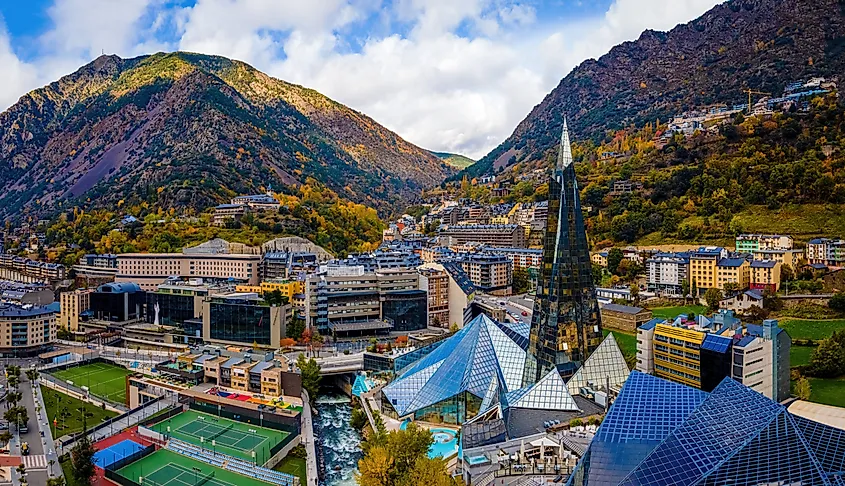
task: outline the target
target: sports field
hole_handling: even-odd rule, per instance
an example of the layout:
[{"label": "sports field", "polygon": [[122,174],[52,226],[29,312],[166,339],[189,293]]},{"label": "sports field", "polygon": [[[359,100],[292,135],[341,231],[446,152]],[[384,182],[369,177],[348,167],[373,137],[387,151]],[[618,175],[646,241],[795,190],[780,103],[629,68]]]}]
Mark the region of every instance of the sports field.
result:
[{"label": "sports field", "polygon": [[189,410],[149,427],[157,432],[208,449],[248,461],[253,462],[252,451],[255,450],[255,458],[258,465],[262,465],[270,459],[270,449],[287,437],[289,433],[252,424],[239,422],[216,416],[195,411]]},{"label": "sports field", "polygon": [[200,462],[166,449],[161,449],[149,455],[118,470],[118,474],[143,486],[268,486],[269,483],[235,473]]},{"label": "sports field", "polygon": [[104,363],[94,363],[70,368],[52,373],[55,376],[65,381],[72,381],[74,385],[79,387],[86,386],[91,394],[115,403],[126,404],[126,376],[133,373],[125,368]]}]

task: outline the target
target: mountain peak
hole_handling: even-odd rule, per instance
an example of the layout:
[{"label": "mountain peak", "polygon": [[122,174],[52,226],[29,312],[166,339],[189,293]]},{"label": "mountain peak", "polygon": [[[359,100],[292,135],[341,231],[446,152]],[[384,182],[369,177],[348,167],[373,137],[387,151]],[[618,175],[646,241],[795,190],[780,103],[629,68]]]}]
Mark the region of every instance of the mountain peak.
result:
[{"label": "mountain peak", "polygon": [[244,63],[222,57],[185,52],[159,53],[127,59],[112,55],[101,56],[58,81],[29,93],[0,116],[0,217],[49,214],[69,205],[91,206],[146,202],[165,207],[203,209],[268,184],[278,188],[303,184],[311,178],[330,187],[342,197],[373,206],[385,212],[401,207],[422,189],[438,184],[453,171],[434,155],[407,142],[369,118],[313,90],[272,78]]}]

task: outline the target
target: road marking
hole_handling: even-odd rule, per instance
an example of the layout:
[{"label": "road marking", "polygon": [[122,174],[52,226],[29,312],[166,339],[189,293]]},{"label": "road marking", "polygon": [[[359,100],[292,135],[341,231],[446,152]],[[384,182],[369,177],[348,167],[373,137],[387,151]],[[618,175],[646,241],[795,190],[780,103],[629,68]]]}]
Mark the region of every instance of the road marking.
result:
[{"label": "road marking", "polygon": [[27,456],[22,456],[24,464],[28,470],[41,469],[47,469],[47,460],[45,455],[29,455]]}]

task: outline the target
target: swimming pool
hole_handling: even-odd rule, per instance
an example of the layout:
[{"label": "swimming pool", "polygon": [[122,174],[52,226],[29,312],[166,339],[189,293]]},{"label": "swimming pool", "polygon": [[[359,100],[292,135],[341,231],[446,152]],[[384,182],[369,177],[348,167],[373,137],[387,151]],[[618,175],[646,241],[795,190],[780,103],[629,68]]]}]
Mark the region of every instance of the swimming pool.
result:
[{"label": "swimming pool", "polygon": [[[459,452],[459,446],[456,431],[450,429],[438,428],[429,429],[433,436],[434,442],[430,448],[428,454],[430,458],[442,457],[446,458]],[[405,430],[409,421],[405,419],[400,426],[400,430]]]}]

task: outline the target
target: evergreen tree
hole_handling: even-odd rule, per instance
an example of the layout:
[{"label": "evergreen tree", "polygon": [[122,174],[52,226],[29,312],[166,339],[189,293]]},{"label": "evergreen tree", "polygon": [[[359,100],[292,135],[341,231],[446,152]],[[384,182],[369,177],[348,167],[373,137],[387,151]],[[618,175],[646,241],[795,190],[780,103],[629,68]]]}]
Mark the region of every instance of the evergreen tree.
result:
[{"label": "evergreen tree", "polygon": [[83,415],[83,430],[81,436],[76,445],[71,451],[71,457],[72,475],[76,484],[90,484],[91,480],[95,474],[95,468],[93,460],[96,451],[88,437],[86,420]]}]

